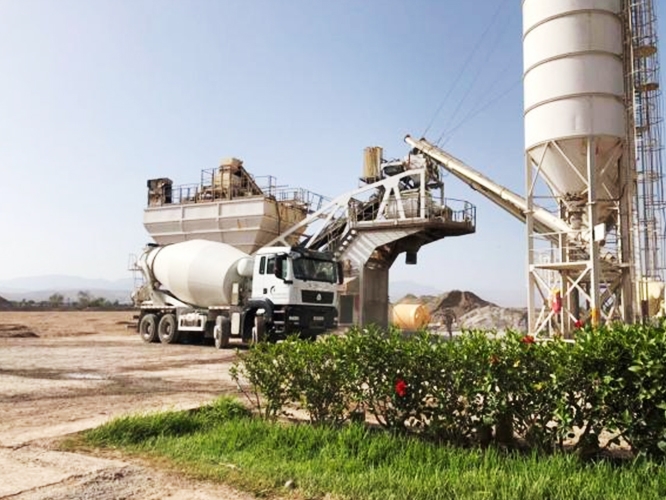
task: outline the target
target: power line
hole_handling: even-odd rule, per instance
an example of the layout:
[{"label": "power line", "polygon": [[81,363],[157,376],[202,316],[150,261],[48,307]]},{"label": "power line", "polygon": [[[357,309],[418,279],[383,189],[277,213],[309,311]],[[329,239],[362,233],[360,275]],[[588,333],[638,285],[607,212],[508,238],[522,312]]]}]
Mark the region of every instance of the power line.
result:
[{"label": "power line", "polygon": [[501,10],[509,0],[504,0],[497,8],[492,17],[489,23],[479,38],[470,54],[465,61],[462,68],[440,104],[436,110],[432,118],[422,134],[424,138],[429,131],[451,94],[458,84],[474,56],[482,44],[485,38],[495,23]]},{"label": "power line", "polygon": [[[466,91],[463,96],[459,101],[453,113],[448,118],[448,125],[452,124],[475,87],[479,80],[479,77],[497,48],[502,37],[505,33],[508,25],[508,23],[504,22],[502,27],[493,40],[490,50],[486,53],[484,60],[478,65],[478,68],[472,79],[471,84],[467,86]],[[438,144],[444,135],[445,127],[444,130],[436,142]],[[509,66],[505,66],[502,71],[503,74]]]},{"label": "power line", "polygon": [[[488,101],[480,107],[476,107],[465,116],[461,121],[456,124],[456,126],[443,133],[438,142],[440,146],[446,143],[460,127],[473,118],[497,102],[511,92],[522,80],[522,78],[515,81],[505,90],[489,101]],[[446,139],[441,145],[439,143],[446,135]]]},{"label": "power line", "polygon": [[[460,126],[468,121],[479,113],[482,107],[486,106],[487,101],[479,100],[467,113],[454,127],[444,130],[438,139],[437,143],[439,144],[441,140],[451,133],[452,130],[457,130]],[[482,96],[490,96],[497,83],[501,81],[507,73],[514,69],[514,59],[512,59],[495,78],[490,79],[489,85],[486,86],[481,93]],[[511,89],[516,85],[516,82],[511,82]]]}]

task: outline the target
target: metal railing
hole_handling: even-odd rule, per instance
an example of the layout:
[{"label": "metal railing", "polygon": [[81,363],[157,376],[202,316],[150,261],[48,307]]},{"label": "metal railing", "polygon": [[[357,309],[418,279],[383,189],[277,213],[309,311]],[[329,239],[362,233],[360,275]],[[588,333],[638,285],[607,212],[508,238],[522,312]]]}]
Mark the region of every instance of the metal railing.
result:
[{"label": "metal railing", "polygon": [[416,192],[414,197],[403,196],[400,200],[393,198],[386,203],[383,213],[378,213],[381,208],[380,200],[371,200],[365,203],[359,202],[350,205],[351,208],[349,218],[352,225],[368,223],[376,224],[382,221],[393,223],[397,219],[407,222],[440,221],[444,222],[465,223],[471,226],[476,226],[476,207],[468,201],[450,198],[444,198],[442,202],[435,201],[429,194],[425,197],[425,206],[422,212],[421,207],[421,198]]},{"label": "metal railing", "polygon": [[275,177],[271,176],[254,177],[243,170],[239,176],[234,175],[225,180],[220,176],[227,174],[217,169],[204,169],[201,173],[201,182],[197,184],[187,184],[164,187],[162,193],[158,196],[150,196],[149,201],[149,207],[169,205],[178,205],[194,203],[203,203],[253,197],[265,197],[276,201],[281,204],[294,206],[311,213],[320,209],[330,199],[306,189],[278,185]]},{"label": "metal railing", "polygon": [[173,186],[171,190],[171,196],[170,203],[168,200],[164,200],[160,205],[175,204],[195,203],[200,200],[199,190],[200,186],[197,184],[188,184],[186,185]]},{"label": "metal railing", "polygon": [[475,227],[476,225],[476,206],[467,201],[450,198],[445,198],[444,200],[443,207],[449,211],[447,220],[452,222],[467,223]]}]

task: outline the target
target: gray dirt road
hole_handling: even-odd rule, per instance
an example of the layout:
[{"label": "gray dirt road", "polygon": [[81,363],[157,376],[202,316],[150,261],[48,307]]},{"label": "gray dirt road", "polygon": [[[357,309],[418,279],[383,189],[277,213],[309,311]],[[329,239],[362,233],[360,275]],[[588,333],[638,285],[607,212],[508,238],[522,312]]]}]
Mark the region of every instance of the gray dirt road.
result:
[{"label": "gray dirt road", "polygon": [[[0,340],[0,498],[27,499],[171,499],[249,499],[253,497],[220,485],[211,485],[173,476],[123,459],[109,459],[56,451],[53,446],[62,436],[96,426],[115,416],[131,413],[196,407],[226,393],[237,392],[227,372],[235,355],[234,349],[219,351],[210,346],[144,344],[136,334],[122,326],[91,329],[84,334],[19,338],[12,336]],[[7,324],[7,316],[0,315],[0,325]],[[77,321],[85,318],[75,316],[69,320]],[[31,318],[26,315],[24,323],[29,324]]]}]

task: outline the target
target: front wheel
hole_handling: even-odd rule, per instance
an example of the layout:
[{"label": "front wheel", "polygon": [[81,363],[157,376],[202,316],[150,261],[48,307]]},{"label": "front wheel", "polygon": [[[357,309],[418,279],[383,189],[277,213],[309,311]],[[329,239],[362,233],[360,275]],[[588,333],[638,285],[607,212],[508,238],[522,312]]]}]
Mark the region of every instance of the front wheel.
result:
[{"label": "front wheel", "polygon": [[158,340],[157,329],[157,315],[150,313],[144,315],[141,319],[139,325],[139,333],[141,337],[144,342],[149,343],[155,342]]},{"label": "front wheel", "polygon": [[176,318],[174,314],[165,314],[160,320],[158,326],[158,335],[161,342],[165,344],[169,344],[176,343],[178,339],[178,335],[177,322]]}]

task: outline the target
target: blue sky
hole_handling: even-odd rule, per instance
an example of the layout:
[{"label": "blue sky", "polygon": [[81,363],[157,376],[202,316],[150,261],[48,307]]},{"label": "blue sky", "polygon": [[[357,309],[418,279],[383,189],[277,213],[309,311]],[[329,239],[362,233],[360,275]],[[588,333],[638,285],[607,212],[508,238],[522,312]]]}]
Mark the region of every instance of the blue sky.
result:
[{"label": "blue sky", "polygon": [[[180,184],[198,182],[200,169],[215,167],[222,157],[239,156],[254,175],[275,174],[281,183],[304,187],[331,197],[357,187],[364,146],[382,145],[388,158],[405,155],[404,134],[421,135],[443,104],[426,136],[435,141],[447,130],[455,129],[444,148],[506,186],[523,193],[523,162],[521,8],[518,0],[402,0],[339,0],[334,2],[297,0],[93,0],[0,0],[0,215],[0,280],[40,274],[62,274],[111,279],[126,278],[127,254],[139,252],[148,237],[142,225],[146,179],[165,176]],[[417,267],[395,264],[391,280],[411,280],[443,290],[457,288],[485,291],[523,291],[525,279],[525,227],[458,182],[447,178],[447,197],[467,199],[478,206],[478,229],[475,235],[437,242],[421,250]]]}]

